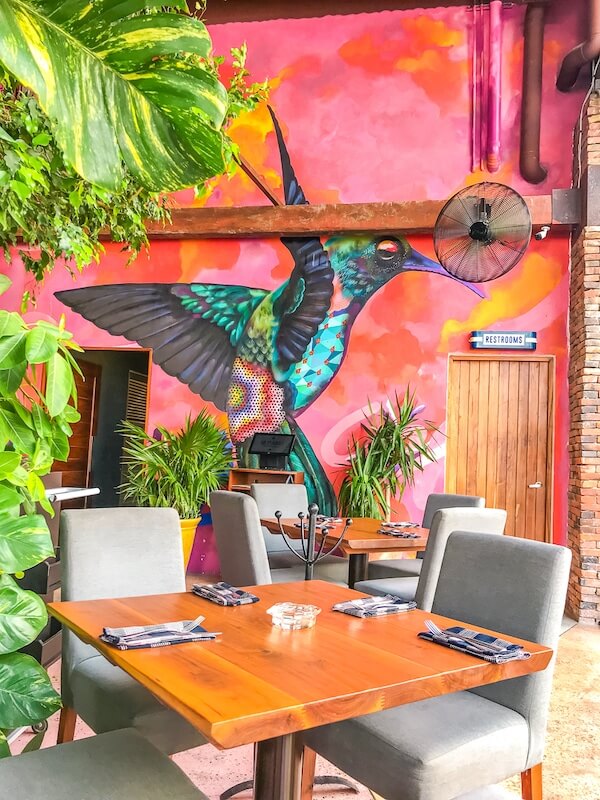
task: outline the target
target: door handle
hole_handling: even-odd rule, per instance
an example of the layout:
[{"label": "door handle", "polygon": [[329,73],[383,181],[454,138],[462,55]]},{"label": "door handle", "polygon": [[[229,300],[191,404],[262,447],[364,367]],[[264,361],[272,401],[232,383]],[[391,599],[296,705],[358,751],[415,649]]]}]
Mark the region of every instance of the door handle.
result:
[{"label": "door handle", "polygon": [[537,482],[528,485],[528,488],[535,489],[543,488],[542,487],[543,485],[541,481],[535,481]]}]

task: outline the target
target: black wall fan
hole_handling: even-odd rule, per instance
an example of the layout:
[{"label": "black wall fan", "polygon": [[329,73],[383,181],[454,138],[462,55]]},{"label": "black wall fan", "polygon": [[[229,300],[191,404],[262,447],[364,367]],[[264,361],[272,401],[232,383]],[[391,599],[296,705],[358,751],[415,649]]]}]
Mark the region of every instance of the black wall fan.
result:
[{"label": "black wall fan", "polygon": [[438,260],[448,273],[459,280],[478,283],[492,280],[508,273],[522,258],[530,241],[532,224],[529,210],[523,198],[513,189],[503,184],[490,182],[483,182],[464,188],[449,199],[440,212],[434,228],[434,246]]}]

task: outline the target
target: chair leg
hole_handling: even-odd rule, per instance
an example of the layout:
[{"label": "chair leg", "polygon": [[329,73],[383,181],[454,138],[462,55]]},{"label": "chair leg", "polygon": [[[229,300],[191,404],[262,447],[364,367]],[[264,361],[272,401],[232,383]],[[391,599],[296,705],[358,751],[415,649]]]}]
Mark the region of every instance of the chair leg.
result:
[{"label": "chair leg", "polygon": [[303,754],[302,779],[301,784],[301,800],[312,800],[315,773],[316,759],[316,752],[305,746]]},{"label": "chair leg", "polygon": [[74,737],[75,726],[77,718],[77,712],[72,708],[63,706],[60,713],[57,741],[57,744],[73,741]]},{"label": "chair leg", "polygon": [[542,800],[543,796],[542,787],[542,763],[540,763],[521,773],[522,800]]}]

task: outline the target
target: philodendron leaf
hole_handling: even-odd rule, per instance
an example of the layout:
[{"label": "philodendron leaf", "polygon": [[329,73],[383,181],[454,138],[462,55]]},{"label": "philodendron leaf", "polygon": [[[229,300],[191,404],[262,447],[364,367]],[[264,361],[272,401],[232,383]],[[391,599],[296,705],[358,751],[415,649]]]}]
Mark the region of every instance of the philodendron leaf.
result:
[{"label": "philodendron leaf", "polygon": [[27,334],[26,351],[26,358],[28,362],[34,364],[47,362],[58,350],[58,340],[45,328],[38,327],[33,329]]},{"label": "philodendron leaf", "polygon": [[0,728],[10,729],[30,725],[45,719],[61,708],[60,698],[53,688],[48,675],[38,662],[30,656],[19,653],[0,655]]},{"label": "philodendron leaf", "polygon": [[0,273],[0,295],[4,294],[8,290],[12,284],[12,281],[5,275]]},{"label": "philodendron leaf", "polygon": [[[223,136],[220,130],[228,105],[226,90],[200,60],[210,55],[211,41],[203,22],[195,18],[164,9],[165,3],[154,0],[115,3],[80,0],[59,3],[55,0],[0,0],[0,57],[11,73],[35,92],[44,111],[55,123],[55,136],[67,160],[87,181],[115,191],[123,180],[123,161],[139,183],[150,190],[167,191],[198,184],[224,171]],[[180,57],[182,53],[199,57],[194,66]]]},{"label": "philodendron leaf", "polygon": [[31,642],[45,626],[47,621],[47,613],[45,604],[41,597],[33,592],[21,589],[9,575],[4,574],[0,576],[0,654],[15,652]]},{"label": "philodendron leaf", "polygon": [[49,360],[47,366],[46,399],[47,406],[50,416],[54,417],[61,413],[67,405],[73,388],[73,378],[72,373],[66,360],[57,352]]},{"label": "philodendron leaf", "polygon": [[0,514],[0,570],[11,573],[15,573],[29,569],[47,558],[54,556],[54,549],[48,528],[44,517],[37,514],[23,515],[17,518],[12,518],[5,514]]}]

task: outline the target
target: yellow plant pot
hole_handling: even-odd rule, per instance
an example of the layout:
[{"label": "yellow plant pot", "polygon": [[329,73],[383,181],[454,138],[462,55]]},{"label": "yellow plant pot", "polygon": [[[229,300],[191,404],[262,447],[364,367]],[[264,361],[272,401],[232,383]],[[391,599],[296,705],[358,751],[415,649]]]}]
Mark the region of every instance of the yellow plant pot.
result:
[{"label": "yellow plant pot", "polygon": [[183,550],[184,569],[187,569],[193,546],[196,530],[201,518],[202,517],[184,520],[180,520]]}]

